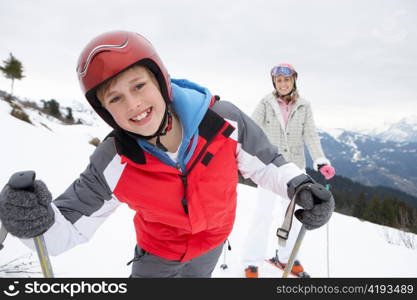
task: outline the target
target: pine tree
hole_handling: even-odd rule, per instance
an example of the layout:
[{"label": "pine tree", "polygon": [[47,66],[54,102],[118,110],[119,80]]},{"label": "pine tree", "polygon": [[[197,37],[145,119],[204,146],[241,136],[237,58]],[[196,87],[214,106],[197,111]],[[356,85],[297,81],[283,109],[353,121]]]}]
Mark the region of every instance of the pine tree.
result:
[{"label": "pine tree", "polygon": [[358,218],[363,218],[366,209],[367,203],[366,204],[365,194],[362,192],[361,192],[355,204],[354,205],[352,215]]},{"label": "pine tree", "polygon": [[409,230],[410,225],[410,216],[412,213],[411,209],[410,209],[402,202],[400,202],[399,205],[398,209],[397,218],[398,228],[405,231]]},{"label": "pine tree", "polygon": [[364,212],[363,218],[369,221],[374,223],[381,224],[381,202],[378,196],[373,196],[373,197],[371,201],[367,206]]},{"label": "pine tree", "polygon": [[61,115],[59,102],[58,102],[54,99],[52,99],[48,101],[42,100],[41,101],[43,104],[43,111],[56,118],[61,120],[62,119],[62,115]]},{"label": "pine tree", "polygon": [[65,117],[65,121],[70,124],[73,124],[74,122],[73,114],[72,113],[72,108],[70,107],[65,108],[67,109],[67,116]]},{"label": "pine tree", "polygon": [[381,212],[381,221],[383,225],[391,226],[391,227],[395,226],[395,220],[397,211],[396,208],[396,204],[397,200],[394,199],[386,196],[383,201],[382,203]]},{"label": "pine tree", "polygon": [[14,79],[20,80],[24,77],[23,72],[23,67],[21,62],[14,57],[12,53],[10,53],[10,56],[8,60],[2,61],[4,62],[4,66],[0,66],[0,70],[5,74],[5,77],[12,80],[11,85],[11,96],[13,95],[14,83]]}]

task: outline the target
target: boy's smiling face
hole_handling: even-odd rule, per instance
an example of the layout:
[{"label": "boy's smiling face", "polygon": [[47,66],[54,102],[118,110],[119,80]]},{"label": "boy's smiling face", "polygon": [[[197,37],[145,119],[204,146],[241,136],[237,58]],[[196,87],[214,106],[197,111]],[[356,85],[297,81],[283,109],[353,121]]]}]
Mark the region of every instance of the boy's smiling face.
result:
[{"label": "boy's smiling face", "polygon": [[103,87],[98,90],[97,95],[104,107],[112,116],[115,121],[122,129],[144,136],[149,136],[154,134],[158,129],[162,121],[165,111],[166,104],[161,94],[159,85],[155,77],[147,68],[140,66],[135,66],[123,72],[113,79]]}]

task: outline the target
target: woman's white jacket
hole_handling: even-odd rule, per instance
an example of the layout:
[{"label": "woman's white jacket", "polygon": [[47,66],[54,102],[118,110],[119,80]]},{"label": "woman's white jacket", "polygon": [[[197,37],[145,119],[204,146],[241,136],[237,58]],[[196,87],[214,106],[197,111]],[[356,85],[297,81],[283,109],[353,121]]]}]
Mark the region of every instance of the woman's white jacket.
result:
[{"label": "woman's white jacket", "polygon": [[277,100],[272,92],[260,101],[252,115],[252,119],[263,129],[272,144],[277,146],[279,151],[285,158],[288,161],[294,162],[300,168],[305,169],[306,166],[304,148],[305,144],[313,161],[313,167],[316,171],[319,164],[331,164],[325,157],[321,146],[320,139],[317,133],[310,103],[301,97],[297,99],[288,118],[287,126],[285,126],[284,120]]}]

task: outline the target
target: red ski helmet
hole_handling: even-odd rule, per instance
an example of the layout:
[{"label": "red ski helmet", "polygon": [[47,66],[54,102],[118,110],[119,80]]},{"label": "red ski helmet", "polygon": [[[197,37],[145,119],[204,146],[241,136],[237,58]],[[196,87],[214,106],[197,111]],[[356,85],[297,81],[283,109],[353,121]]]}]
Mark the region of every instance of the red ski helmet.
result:
[{"label": "red ski helmet", "polygon": [[147,67],[155,76],[160,86],[163,97],[167,104],[172,101],[172,91],[170,81],[170,77],[162,61],[151,43],[145,38],[137,33],[126,31],[111,31],[102,34],[96,37],[89,42],[82,51],[79,57],[76,70],[81,88],[87,99],[90,104],[101,117],[112,127],[117,129],[120,128],[116,123],[110,114],[101,104],[96,95],[97,89],[103,84],[130,67],[134,65],[141,65]]}]

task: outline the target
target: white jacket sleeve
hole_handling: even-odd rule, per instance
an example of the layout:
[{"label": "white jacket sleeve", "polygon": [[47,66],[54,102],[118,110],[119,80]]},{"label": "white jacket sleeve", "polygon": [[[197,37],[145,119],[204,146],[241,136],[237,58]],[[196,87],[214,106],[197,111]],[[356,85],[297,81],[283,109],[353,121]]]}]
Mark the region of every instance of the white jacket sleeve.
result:
[{"label": "white jacket sleeve", "polygon": [[237,142],[237,152],[238,168],[244,178],[249,178],[254,182],[260,186],[284,197],[288,197],[287,188],[287,183],[299,175],[305,173],[294,164],[287,162],[282,155],[278,153],[277,147],[272,145],[260,127],[250,118],[231,103],[224,101],[220,101],[213,106],[213,110],[223,117],[237,129],[232,136]]},{"label": "white jacket sleeve", "polygon": [[318,171],[318,165],[323,164],[331,164],[328,160],[324,155],[321,145],[319,136],[318,136],[316,128],[312,111],[311,105],[306,105],[306,114],[304,126],[304,141],[312,158],[313,162],[313,166],[314,170]]},{"label": "white jacket sleeve", "polygon": [[[120,158],[116,153],[112,138],[110,138],[101,143],[90,158],[90,163],[84,172],[67,189],[67,190],[54,200],[51,204],[55,214],[55,223],[43,234],[48,251],[50,255],[57,255],[81,243],[87,242],[93,235],[110,214],[112,214],[121,203],[113,196],[113,181],[112,176],[121,172],[124,166],[120,164]],[[35,249],[32,239],[22,240],[23,243],[33,249]]]}]

